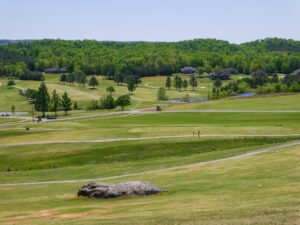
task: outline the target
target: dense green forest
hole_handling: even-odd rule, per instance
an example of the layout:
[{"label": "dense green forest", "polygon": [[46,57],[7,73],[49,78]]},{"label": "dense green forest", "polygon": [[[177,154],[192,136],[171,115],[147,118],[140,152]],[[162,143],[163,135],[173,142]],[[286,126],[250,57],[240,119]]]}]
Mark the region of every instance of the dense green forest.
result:
[{"label": "dense green forest", "polygon": [[4,75],[20,77],[21,75],[30,71],[42,71],[47,68],[56,67],[63,67],[67,68],[68,72],[82,72],[88,75],[95,74],[102,74],[111,79],[117,75],[123,74],[127,76],[131,74],[140,76],[167,75],[180,71],[180,68],[187,66],[197,67],[199,73],[208,72],[214,72],[224,68],[232,67],[238,69],[240,73],[248,74],[259,69],[266,71],[268,73],[281,73],[288,74],[300,68],[300,41],[289,40],[276,38],[267,38],[267,39],[250,42],[238,45],[224,41],[212,39],[199,39],[177,42],[102,42],[90,40],[76,41],[54,40],[38,40],[15,42],[6,44],[0,46],[0,75]]}]

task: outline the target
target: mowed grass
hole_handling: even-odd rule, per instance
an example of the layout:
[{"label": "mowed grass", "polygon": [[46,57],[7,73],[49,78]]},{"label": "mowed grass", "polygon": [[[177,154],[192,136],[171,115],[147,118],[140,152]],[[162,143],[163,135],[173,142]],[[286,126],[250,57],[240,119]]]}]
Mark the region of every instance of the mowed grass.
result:
[{"label": "mowed grass", "polygon": [[[80,120],[60,121],[48,123],[19,125],[4,128],[0,128],[0,144],[14,144],[26,142],[60,141],[67,140],[85,140],[142,137],[174,136],[177,135],[191,135],[200,131],[202,136],[209,135],[279,135],[300,134],[300,128],[298,125],[300,122],[300,113],[257,113],[208,113],[204,112],[192,113],[171,113],[164,112],[160,113],[152,113],[129,115],[131,114],[108,116],[100,116],[97,118],[89,118]],[[25,127],[30,127],[29,131],[25,130]]]},{"label": "mowed grass", "polygon": [[170,110],[185,110],[189,109],[194,110],[280,110],[300,110],[300,94],[288,94],[286,95],[270,95],[260,96],[245,98],[229,98],[199,103],[179,104],[171,106],[166,109]]},{"label": "mowed grass", "polygon": [[[197,167],[178,168],[171,171],[149,172],[155,170],[203,162],[238,155],[266,147],[299,139],[299,136],[275,137],[279,135],[299,134],[300,113],[163,113],[111,115],[100,115],[96,118],[77,119],[47,123],[18,125],[0,128],[0,183],[79,179],[108,177],[149,171],[143,175],[133,175],[119,179],[106,180],[112,182],[132,180],[144,180],[152,182],[169,192],[160,195],[108,200],[91,200],[76,197],[77,190],[84,182],[73,183],[8,187],[0,187],[0,224],[159,224],[271,224],[298,224],[300,203],[299,146],[240,159]],[[58,84],[58,75],[47,75],[46,82],[50,91],[56,87],[60,93],[67,88],[71,95],[82,104],[87,104],[94,97],[98,99],[105,94],[105,89],[112,81],[100,80],[100,86],[95,90],[91,90],[87,87],[81,87]],[[201,130],[201,138],[184,138],[103,143],[80,143],[10,146],[2,145],[31,142],[96,139],[107,139],[133,137],[146,137],[176,135],[191,135]],[[133,108],[154,106],[159,103],[155,99],[157,88],[164,85],[165,77],[145,78],[133,97]],[[199,90],[178,92],[173,90],[167,92],[173,98],[183,96],[190,92],[195,96],[205,95],[204,79],[200,79]],[[20,97],[15,89],[2,88],[0,98],[5,99],[5,108],[16,97]],[[274,137],[220,138],[213,138],[205,135],[274,135]],[[29,81],[25,82],[21,81],[16,84],[25,88],[37,88],[40,82]],[[128,92],[125,86],[116,88],[115,97]],[[3,98],[2,94],[12,90],[16,91],[11,99]],[[297,105],[296,95],[292,95],[295,99],[282,99],[278,103],[290,101]],[[86,115],[94,112],[71,112],[72,115]],[[280,110],[290,110],[289,106],[285,102]],[[257,104],[258,108],[263,105],[263,100],[259,105],[254,101],[249,109]],[[194,104],[179,104],[185,109]],[[17,101],[16,111],[23,105]],[[275,108],[275,98],[269,106]],[[246,102],[250,99],[238,99]],[[29,127],[29,131],[24,128]]]},{"label": "mowed grass", "polygon": [[2,81],[3,85],[1,86],[0,87],[0,112],[10,112],[11,110],[11,106],[14,105],[15,105],[15,110],[18,111],[24,111],[26,112],[30,110],[32,108],[31,107],[27,102],[25,98],[20,95],[19,96],[19,91],[13,88],[7,88],[6,84],[7,83]]},{"label": "mowed grass", "polygon": [[[202,136],[211,135],[279,135],[300,134],[300,127],[298,126],[300,118],[300,113],[217,113],[206,113],[200,112],[198,113],[157,113],[137,114],[133,115],[129,114],[109,116],[100,116],[97,118],[77,119],[65,121],[59,121],[48,123],[33,123],[0,128],[0,144],[15,144],[27,142],[34,142],[76,140],[89,140],[102,139],[151,137],[185,135],[191,135],[200,131]],[[29,131],[24,128],[29,127]]]},{"label": "mowed grass", "polygon": [[18,118],[16,118],[2,117],[0,112],[0,124],[5,124],[15,122],[17,122],[21,120]]},{"label": "mowed grass", "polygon": [[107,180],[107,182],[115,182],[131,180],[144,180],[149,181],[169,192],[158,195],[118,199],[100,200],[91,200],[84,198],[77,198],[76,193],[83,182],[61,184],[8,187],[0,187],[0,224],[7,224],[131,224],[184,224],[231,225],[250,224],[273,225],[294,225],[299,224],[300,194],[299,146],[234,160],[220,162],[199,167],[192,167],[184,169],[133,176],[120,179]]},{"label": "mowed grass", "polygon": [[262,137],[260,138],[222,139],[208,139],[198,140],[198,138],[194,138],[174,140],[152,140],[133,142],[135,141],[127,141],[111,143],[87,143],[65,144],[56,144],[2,147],[0,151],[0,182],[32,181],[49,180],[57,180],[83,178],[104,177],[144,171],[194,163],[222,158],[243,153],[266,146],[293,140],[299,140],[300,137],[274,137],[266,138]]}]

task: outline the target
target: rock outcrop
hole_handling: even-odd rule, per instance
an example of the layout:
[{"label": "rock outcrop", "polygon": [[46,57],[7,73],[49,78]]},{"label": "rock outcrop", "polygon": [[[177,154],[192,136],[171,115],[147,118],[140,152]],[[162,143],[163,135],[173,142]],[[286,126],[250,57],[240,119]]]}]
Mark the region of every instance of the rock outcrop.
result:
[{"label": "rock outcrop", "polygon": [[96,182],[87,184],[81,187],[77,195],[80,196],[86,196],[90,198],[103,198],[101,199],[113,198],[124,197],[140,195],[148,195],[160,193],[165,191],[155,186],[148,182],[138,181],[130,181],[132,182],[127,182],[114,184],[100,183]]}]

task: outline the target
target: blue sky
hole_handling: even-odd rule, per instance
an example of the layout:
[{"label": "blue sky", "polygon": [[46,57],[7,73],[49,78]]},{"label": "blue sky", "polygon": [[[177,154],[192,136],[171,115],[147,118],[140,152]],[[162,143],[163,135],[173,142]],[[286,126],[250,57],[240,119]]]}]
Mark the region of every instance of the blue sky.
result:
[{"label": "blue sky", "polygon": [[174,41],[198,38],[215,38],[237,43],[268,37],[280,37],[300,40],[300,0],[0,0],[0,39],[35,39],[50,38],[73,39],[86,39],[128,41],[144,40],[149,41]]}]

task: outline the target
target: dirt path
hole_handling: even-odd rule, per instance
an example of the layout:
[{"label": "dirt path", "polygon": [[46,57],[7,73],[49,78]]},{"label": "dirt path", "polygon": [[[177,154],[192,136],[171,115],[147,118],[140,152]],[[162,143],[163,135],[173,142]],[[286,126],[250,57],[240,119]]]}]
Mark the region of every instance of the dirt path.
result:
[{"label": "dirt path", "polygon": [[[70,140],[54,141],[28,142],[24,142],[13,144],[0,144],[0,147],[11,147],[18,146],[39,145],[58,144],[79,143],[106,143],[110,142],[131,141],[140,141],[145,140],[166,139],[186,138],[190,138],[194,136],[192,135],[177,135],[173,136],[162,136],[152,137],[130,138],[125,138],[103,139],[99,139],[93,140],[89,139],[81,140]],[[213,135],[201,135],[200,138],[206,137],[210,137],[215,138],[213,137],[226,138],[232,138],[251,137],[286,137],[299,136],[300,138],[300,134],[271,134],[251,135],[247,134],[233,135],[215,135],[211,134]],[[195,133],[194,138],[196,141],[198,138],[196,134]]]},{"label": "dirt path", "polygon": [[179,169],[184,169],[203,166],[216,163],[244,158],[246,157],[255,155],[280,149],[293,146],[300,145],[300,141],[294,141],[296,142],[291,142],[287,143],[260,149],[252,151],[251,152],[238,155],[225,158],[219,159],[203,162],[191,164],[180,166],[171,167],[163,169],[144,171],[146,172],[131,173],[122,175],[106,177],[101,178],[81,179],[65,180],[55,181],[33,182],[11,183],[4,184],[0,184],[0,187],[16,186],[27,185],[32,185],[53,184],[75,183],[82,182],[103,181],[108,180],[127,177],[136,176],[154,173],[158,173],[167,171],[171,171]]},{"label": "dirt path", "polygon": [[[136,114],[141,112],[138,110],[132,110],[130,111],[119,111],[104,113],[97,113],[85,115],[79,116],[70,117],[66,118],[62,118],[53,120],[44,120],[39,123],[57,122],[62,121],[78,120],[82,120],[95,118],[103,116],[120,115],[125,114],[129,115],[130,114]],[[36,122],[29,121],[25,122],[20,122],[20,121],[18,122],[13,122],[5,124],[0,124],[0,127],[2,127],[18,125],[33,124],[38,123]],[[31,121],[31,117],[28,117],[28,121],[30,119]]]},{"label": "dirt path", "polygon": [[144,86],[152,89],[159,89],[159,87],[153,86],[149,84],[151,83],[147,83],[145,84],[144,85]]}]

